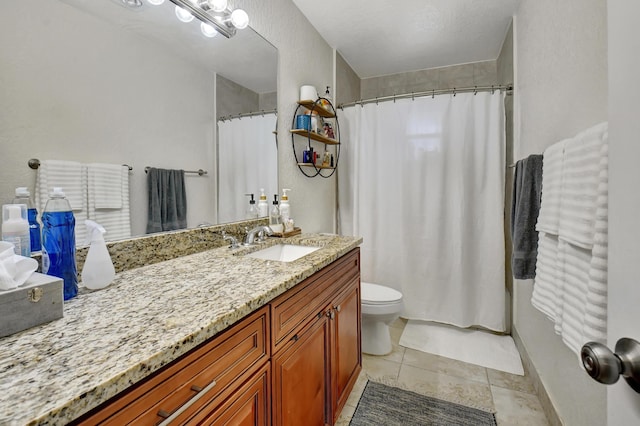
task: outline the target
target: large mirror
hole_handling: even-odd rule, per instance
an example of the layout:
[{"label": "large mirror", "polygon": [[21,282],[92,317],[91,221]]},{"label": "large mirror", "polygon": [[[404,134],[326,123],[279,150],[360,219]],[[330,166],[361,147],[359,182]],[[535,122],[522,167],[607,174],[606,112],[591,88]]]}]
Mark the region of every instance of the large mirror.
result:
[{"label": "large mirror", "polygon": [[[10,202],[16,187],[25,185],[35,192],[36,172],[27,167],[30,158],[91,163],[126,164],[132,168],[128,178],[132,236],[145,234],[147,218],[147,184],[145,167],[207,171],[205,175],[190,172],[185,176],[188,227],[219,223],[220,206],[230,204],[217,198],[225,179],[237,180],[233,177],[219,176],[219,163],[233,170],[254,169],[243,163],[243,155],[222,159],[226,151],[219,149],[217,122],[220,117],[258,111],[273,111],[276,105],[276,82],[277,50],[249,27],[229,39],[221,35],[211,38],[203,37],[198,20],[187,24],[177,20],[171,1],[156,7],[143,0],[140,8],[129,8],[135,1],[111,0],[7,0],[0,3],[0,199],[2,204]],[[257,192],[264,184],[248,184],[234,189],[234,202],[244,203],[244,192]],[[244,208],[225,213],[223,221],[244,220]],[[264,137],[270,149],[276,150],[272,126]],[[277,158],[275,154],[260,160],[272,162]]]}]

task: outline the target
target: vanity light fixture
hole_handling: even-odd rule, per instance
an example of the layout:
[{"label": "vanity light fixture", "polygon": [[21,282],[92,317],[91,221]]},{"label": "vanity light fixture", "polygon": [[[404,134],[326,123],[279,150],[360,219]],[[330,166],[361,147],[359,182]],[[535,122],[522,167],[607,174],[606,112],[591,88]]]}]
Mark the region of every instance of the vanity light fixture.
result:
[{"label": "vanity light fixture", "polygon": [[204,22],[202,22],[200,26],[202,34],[207,37],[211,38],[216,36],[218,33],[214,27]]},{"label": "vanity light fixture", "polygon": [[176,16],[181,22],[185,22],[186,23],[191,22],[194,18],[194,16],[187,10],[179,6],[175,6],[175,12]]},{"label": "vanity light fixture", "polygon": [[[183,22],[191,22],[195,16],[201,23],[201,30],[204,35],[208,37],[214,37],[215,33],[219,33],[228,38],[234,36],[237,29],[242,29],[247,27],[249,22],[248,14],[242,9],[237,9],[231,10],[228,6],[227,0],[169,0],[176,5],[176,16]],[[161,5],[165,0],[146,0],[153,5]]]}]

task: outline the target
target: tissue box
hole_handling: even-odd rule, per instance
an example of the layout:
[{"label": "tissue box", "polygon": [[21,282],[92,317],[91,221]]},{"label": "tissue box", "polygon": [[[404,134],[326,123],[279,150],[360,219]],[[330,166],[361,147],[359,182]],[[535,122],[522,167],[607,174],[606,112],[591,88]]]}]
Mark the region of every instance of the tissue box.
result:
[{"label": "tissue box", "polygon": [[63,281],[59,278],[34,272],[24,285],[14,290],[0,291],[0,337],[4,337],[35,326],[63,317]]}]

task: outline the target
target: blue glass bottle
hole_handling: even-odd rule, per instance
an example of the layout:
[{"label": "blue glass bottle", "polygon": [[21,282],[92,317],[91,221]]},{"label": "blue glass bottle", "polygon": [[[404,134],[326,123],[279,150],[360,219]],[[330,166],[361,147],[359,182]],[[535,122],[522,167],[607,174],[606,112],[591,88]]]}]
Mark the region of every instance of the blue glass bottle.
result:
[{"label": "blue glass bottle", "polygon": [[20,187],[15,189],[15,198],[13,202],[15,204],[26,204],[27,206],[28,218],[30,234],[30,247],[31,253],[37,252],[41,250],[41,230],[39,222],[37,220],[37,211],[30,197],[30,193],[26,187]]},{"label": "blue glass bottle", "polygon": [[42,234],[42,273],[62,278],[64,282],[63,290],[64,300],[68,300],[76,296],[78,291],[78,285],[76,263],[75,234],[75,219],[70,205],[61,188],[54,188],[45,206],[42,216],[43,229]]}]

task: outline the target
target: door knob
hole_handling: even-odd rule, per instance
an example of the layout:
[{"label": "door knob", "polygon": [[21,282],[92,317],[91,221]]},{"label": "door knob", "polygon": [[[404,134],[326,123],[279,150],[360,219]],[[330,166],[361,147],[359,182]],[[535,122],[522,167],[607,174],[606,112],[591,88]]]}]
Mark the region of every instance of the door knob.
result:
[{"label": "door knob", "polygon": [[627,338],[621,338],[616,344],[614,353],[606,346],[597,342],[590,342],[585,344],[581,350],[581,357],[583,365],[587,373],[595,380],[604,384],[612,384],[617,382],[620,375],[624,377],[627,382],[636,392],[640,393],[640,343],[633,339]]}]

